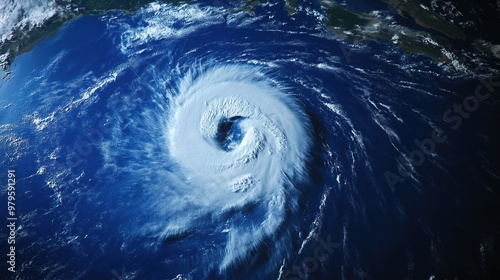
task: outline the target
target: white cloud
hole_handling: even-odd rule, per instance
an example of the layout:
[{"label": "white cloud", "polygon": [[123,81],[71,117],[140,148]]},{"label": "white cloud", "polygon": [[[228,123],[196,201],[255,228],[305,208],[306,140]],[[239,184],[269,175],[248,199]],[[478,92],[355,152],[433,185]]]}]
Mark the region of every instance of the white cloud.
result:
[{"label": "white cloud", "polygon": [[12,39],[16,30],[29,30],[35,27],[39,27],[45,23],[49,19],[61,11],[61,7],[58,6],[54,0],[50,1],[42,0],[4,0],[0,2],[0,27],[0,44],[6,43],[5,41]]}]

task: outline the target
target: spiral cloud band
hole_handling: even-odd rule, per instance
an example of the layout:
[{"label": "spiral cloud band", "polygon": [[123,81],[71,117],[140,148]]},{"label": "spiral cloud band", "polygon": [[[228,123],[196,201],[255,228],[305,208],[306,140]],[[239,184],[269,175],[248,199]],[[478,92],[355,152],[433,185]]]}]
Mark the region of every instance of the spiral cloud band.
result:
[{"label": "spiral cloud band", "polygon": [[180,83],[178,95],[174,96],[166,126],[166,139],[169,152],[178,169],[176,175],[187,184],[183,188],[189,189],[187,197],[190,205],[204,213],[218,214],[237,209],[241,209],[250,204],[258,204],[261,211],[265,213],[261,222],[250,226],[233,225],[229,232],[229,239],[222,267],[232,264],[237,259],[243,259],[248,251],[264,238],[274,233],[285,220],[287,209],[294,209],[297,194],[296,183],[305,180],[307,156],[310,145],[308,121],[301,109],[292,98],[281,91],[279,87],[267,81],[266,77],[256,69],[244,66],[235,65],[219,67],[205,71],[196,77],[189,75]]}]

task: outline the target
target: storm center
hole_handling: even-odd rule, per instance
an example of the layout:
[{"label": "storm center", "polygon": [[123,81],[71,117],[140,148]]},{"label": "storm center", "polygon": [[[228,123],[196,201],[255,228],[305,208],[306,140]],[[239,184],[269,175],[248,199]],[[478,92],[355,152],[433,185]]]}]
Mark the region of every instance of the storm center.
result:
[{"label": "storm center", "polygon": [[235,149],[241,142],[244,133],[239,125],[245,118],[241,116],[233,116],[233,117],[221,119],[218,125],[217,132],[215,139],[219,145],[222,150],[226,151],[231,151]]}]

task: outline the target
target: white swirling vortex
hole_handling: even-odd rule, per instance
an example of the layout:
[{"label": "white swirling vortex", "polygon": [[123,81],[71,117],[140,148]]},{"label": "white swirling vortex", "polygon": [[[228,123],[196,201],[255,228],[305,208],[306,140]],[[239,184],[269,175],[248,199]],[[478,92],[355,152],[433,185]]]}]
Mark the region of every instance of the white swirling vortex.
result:
[{"label": "white swirling vortex", "polygon": [[[187,200],[191,210],[199,209],[200,213],[222,214],[228,211],[241,209],[249,204],[255,204],[266,212],[261,221],[254,221],[251,226],[232,225],[228,230],[229,234],[225,255],[220,267],[224,269],[238,261],[244,260],[247,253],[266,237],[273,236],[286,219],[287,212],[296,208],[297,191],[296,184],[307,179],[307,157],[311,144],[308,119],[292,97],[281,91],[279,86],[269,82],[268,77],[258,69],[245,66],[233,65],[209,69],[196,77],[189,75],[181,81],[178,92],[171,105],[166,125],[166,139],[170,156],[177,165],[176,175],[186,184],[177,191]],[[228,147],[222,147],[218,135],[222,124],[229,120],[238,120],[232,123],[241,133],[240,140],[232,142]]]}]

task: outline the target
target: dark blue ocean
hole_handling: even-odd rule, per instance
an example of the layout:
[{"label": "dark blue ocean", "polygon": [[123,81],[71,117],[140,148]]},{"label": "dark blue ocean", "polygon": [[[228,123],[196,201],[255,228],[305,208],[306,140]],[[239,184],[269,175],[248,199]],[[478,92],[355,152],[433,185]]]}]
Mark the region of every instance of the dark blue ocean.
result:
[{"label": "dark blue ocean", "polygon": [[[0,82],[0,129],[2,181],[8,169],[15,169],[17,226],[16,245],[16,273],[10,273],[4,260],[0,269],[1,279],[444,279],[495,279],[499,274],[500,153],[498,77],[474,77],[446,70],[425,56],[404,54],[397,47],[370,42],[350,43],[340,41],[323,27],[321,11],[314,5],[290,17],[280,4],[257,7],[255,16],[240,12],[228,13],[225,7],[151,4],[133,15],[116,13],[78,18],[14,61],[10,78]],[[0,192],[2,205],[7,203],[5,187]],[[1,206],[1,217],[7,217],[6,207]],[[2,253],[8,248],[2,237]],[[4,226],[0,233],[8,234]]]}]

